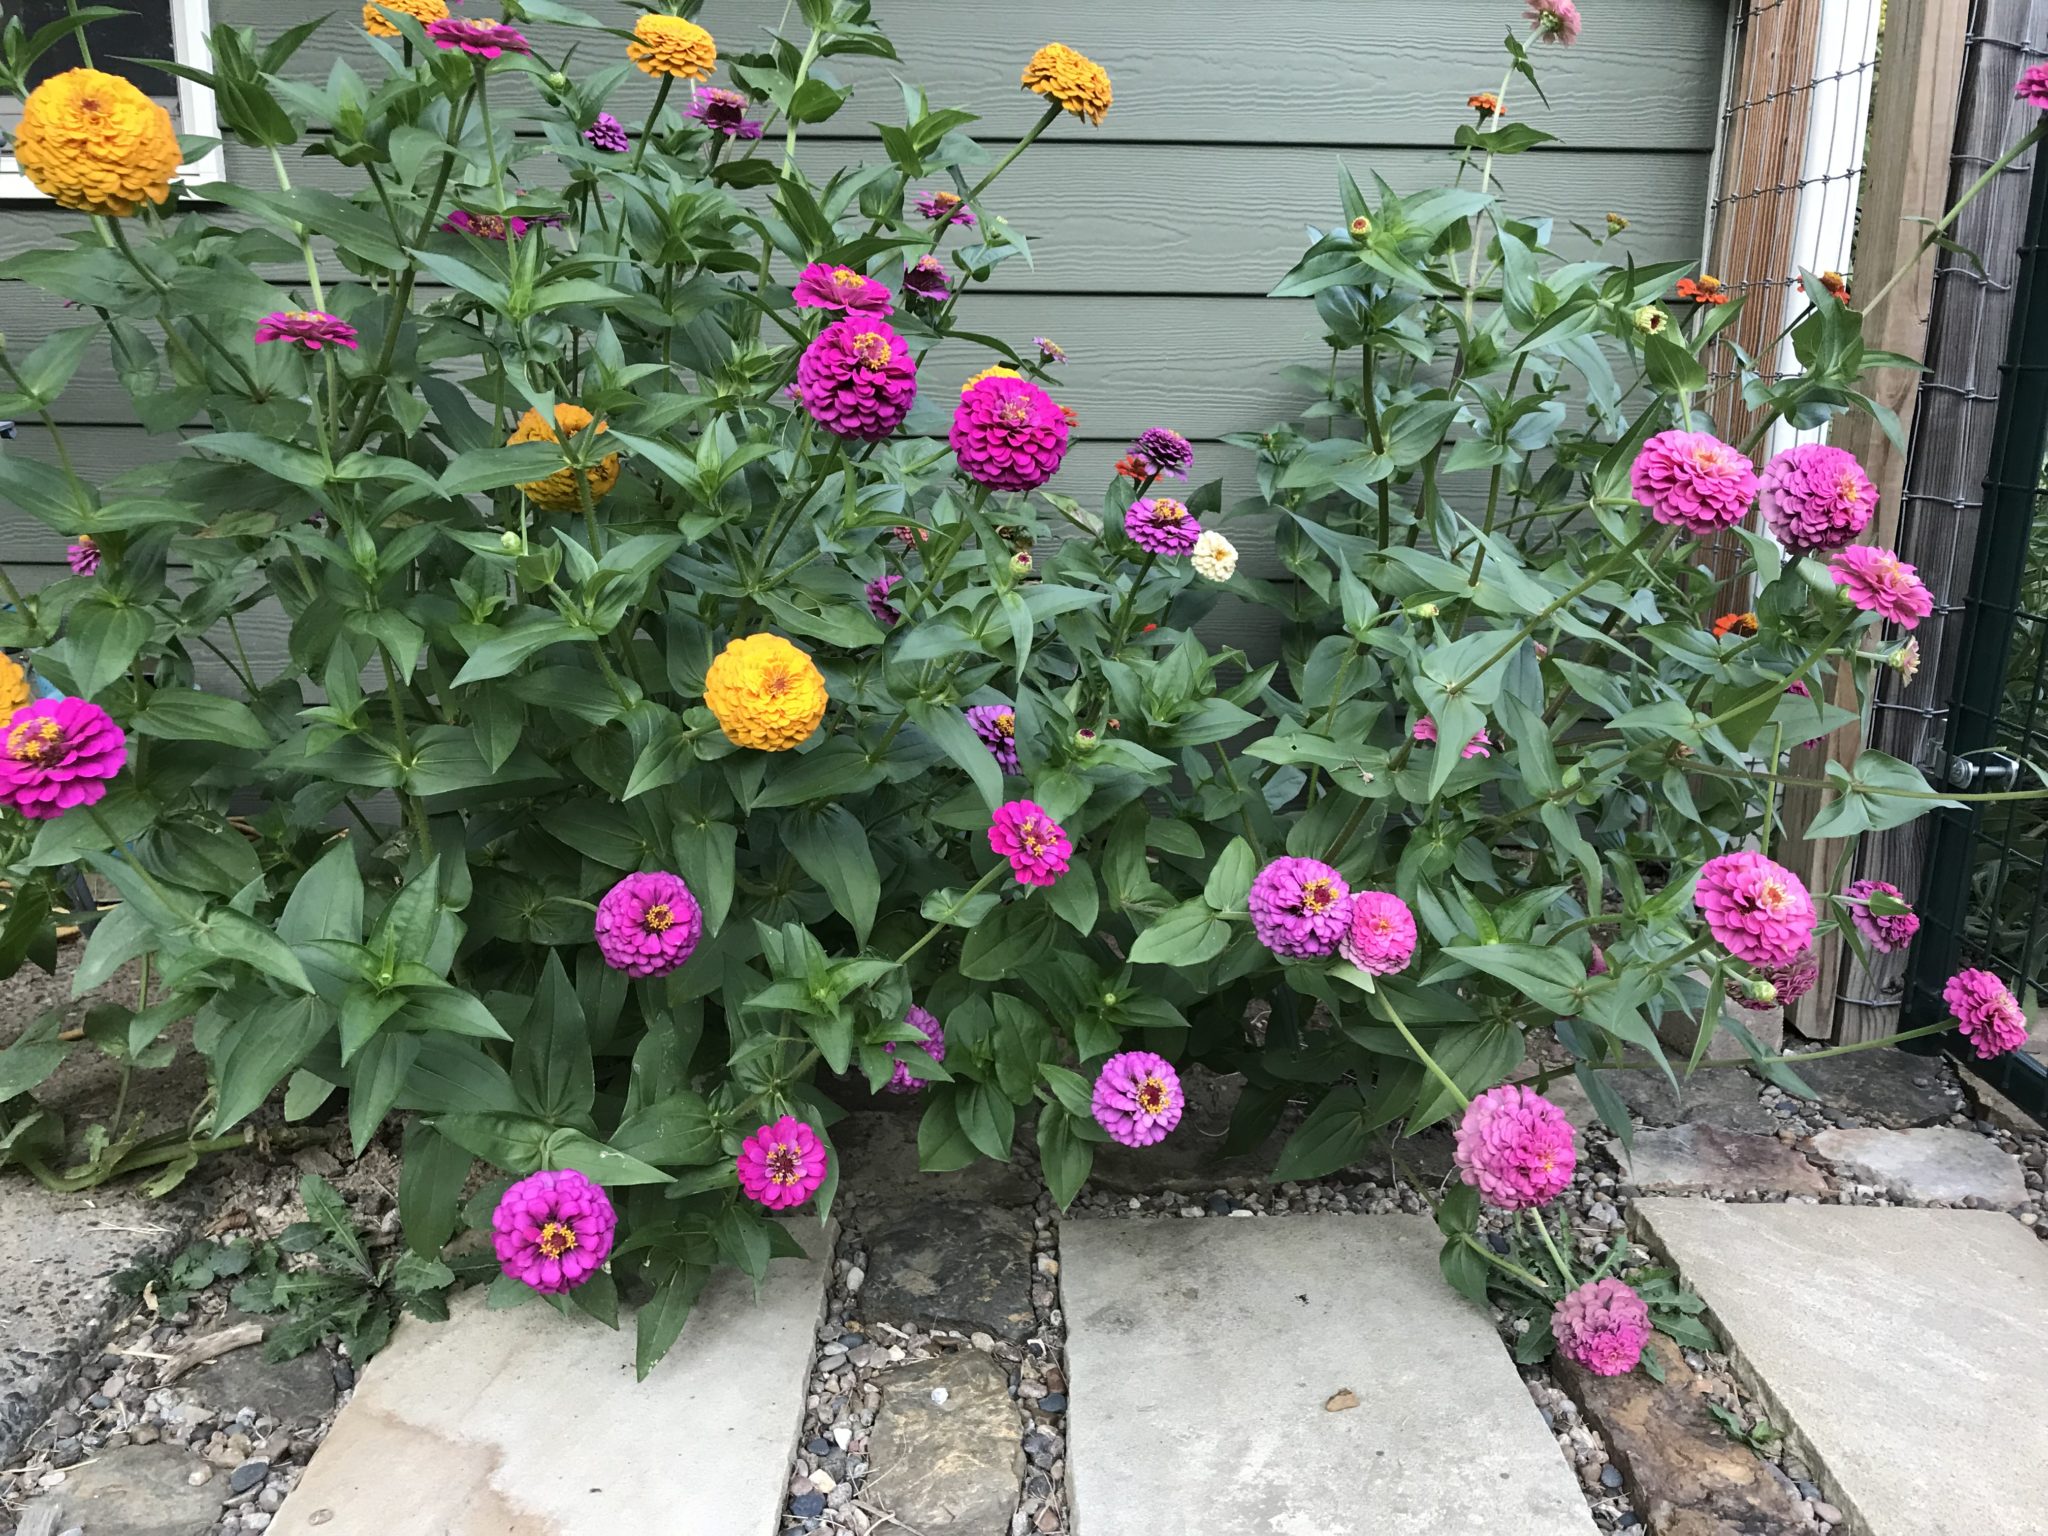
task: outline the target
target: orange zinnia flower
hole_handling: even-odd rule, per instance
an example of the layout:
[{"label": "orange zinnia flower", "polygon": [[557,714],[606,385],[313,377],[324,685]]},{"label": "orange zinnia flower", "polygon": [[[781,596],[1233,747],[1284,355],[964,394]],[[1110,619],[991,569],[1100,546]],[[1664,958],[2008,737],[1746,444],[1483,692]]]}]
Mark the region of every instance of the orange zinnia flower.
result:
[{"label": "orange zinnia flower", "polygon": [[1703,273],[1698,279],[1683,278],[1678,281],[1676,292],[1679,298],[1703,304],[1718,305],[1727,303],[1730,298],[1721,280]]},{"label": "orange zinnia flower", "polygon": [[1493,92],[1479,92],[1468,98],[1468,107],[1483,115],[1502,119],[1505,115],[1500,98]]},{"label": "orange zinnia flower", "polygon": [[1717,638],[1723,638],[1732,632],[1746,638],[1755,636],[1759,631],[1759,622],[1754,612],[1731,612],[1718,617],[1712,625],[1712,633]]}]

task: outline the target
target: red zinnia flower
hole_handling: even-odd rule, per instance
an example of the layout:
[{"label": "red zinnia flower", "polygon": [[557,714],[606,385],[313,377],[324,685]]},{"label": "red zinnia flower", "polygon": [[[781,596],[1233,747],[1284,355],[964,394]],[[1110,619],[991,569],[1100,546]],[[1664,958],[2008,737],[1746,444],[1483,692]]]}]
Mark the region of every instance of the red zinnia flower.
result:
[{"label": "red zinnia flower", "polygon": [[1676,288],[1677,297],[1700,304],[1717,305],[1728,303],[1730,297],[1721,281],[1711,275],[1703,274],[1696,280],[1690,277],[1680,279]]}]

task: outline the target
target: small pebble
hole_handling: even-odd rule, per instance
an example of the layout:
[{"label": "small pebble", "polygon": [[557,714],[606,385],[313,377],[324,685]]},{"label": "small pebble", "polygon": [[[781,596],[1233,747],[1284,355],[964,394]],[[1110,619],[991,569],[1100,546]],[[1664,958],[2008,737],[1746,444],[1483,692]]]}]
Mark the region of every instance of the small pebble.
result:
[{"label": "small pebble", "polygon": [[1057,1414],[1064,1413],[1068,1401],[1063,1393],[1050,1393],[1039,1399],[1037,1406],[1044,1412],[1051,1414]]},{"label": "small pebble", "polygon": [[825,1496],[819,1493],[813,1492],[793,1497],[790,1501],[789,1508],[791,1515],[801,1519],[816,1518],[823,1515],[826,1505]]}]

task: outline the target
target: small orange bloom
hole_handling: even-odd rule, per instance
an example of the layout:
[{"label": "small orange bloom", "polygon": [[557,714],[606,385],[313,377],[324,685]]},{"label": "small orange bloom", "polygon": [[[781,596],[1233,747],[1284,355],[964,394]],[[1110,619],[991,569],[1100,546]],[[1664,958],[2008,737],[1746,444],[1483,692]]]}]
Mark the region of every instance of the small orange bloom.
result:
[{"label": "small orange bloom", "polygon": [[1702,274],[1697,280],[1688,277],[1680,279],[1676,288],[1677,297],[1697,303],[1711,305],[1727,304],[1729,297],[1724,284],[1718,279],[1708,274]]},{"label": "small orange bloom", "polygon": [[[1842,273],[1830,270],[1822,272],[1819,276],[1823,288],[1840,303],[1847,305],[1851,300],[1851,295],[1847,280]],[[1803,279],[1798,284],[1800,292],[1805,293]]]},{"label": "small orange bloom", "polygon": [[1499,97],[1494,92],[1479,92],[1468,98],[1468,106],[1481,115],[1497,119],[1506,117]]},{"label": "small orange bloom", "polygon": [[1126,455],[1118,460],[1114,467],[1114,474],[1141,483],[1150,476],[1148,469],[1139,459],[1132,455]]},{"label": "small orange bloom", "polygon": [[1732,633],[1748,638],[1759,633],[1759,622],[1754,612],[1731,612],[1718,617],[1712,625],[1712,633],[1717,638],[1723,638]]}]

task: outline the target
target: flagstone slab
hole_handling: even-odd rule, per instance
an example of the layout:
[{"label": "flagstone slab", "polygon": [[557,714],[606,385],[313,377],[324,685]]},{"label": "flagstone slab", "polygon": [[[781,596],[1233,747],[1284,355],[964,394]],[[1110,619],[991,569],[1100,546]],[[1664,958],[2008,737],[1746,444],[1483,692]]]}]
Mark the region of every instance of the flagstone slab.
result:
[{"label": "flagstone slab", "polygon": [[1060,1251],[1070,1385],[1068,1464],[1074,1536],[1346,1536],[1380,1531],[1410,1536],[1588,1536],[1596,1529],[1575,1480],[1486,1315],[1446,1286],[1437,1264],[1440,1237],[1427,1219],[1390,1215],[1268,1218],[1248,1221],[1089,1220],[1063,1224]]},{"label": "flagstone slab", "polygon": [[1633,1208],[1642,1233],[1699,1293],[1742,1375],[1764,1400],[1857,1536],[2038,1536],[2047,1527],[2040,1475],[2048,1459],[2048,1246],[2005,1214],[1985,1211],[1642,1199]]},{"label": "flagstone slab", "polygon": [[[696,1304],[677,1344],[644,1382],[635,1382],[633,1320],[615,1333],[579,1314],[566,1318],[543,1304],[493,1312],[476,1290],[459,1299],[447,1324],[406,1321],[364,1372],[357,1390],[271,1527],[272,1536],[609,1536],[643,1532],[674,1536],[773,1536],[805,1403],[808,1366],[823,1308],[827,1264],[814,1260],[776,1260],[760,1293],[736,1270],[719,1269]],[[803,1236],[821,1254],[830,1250],[814,1229]]]}]

